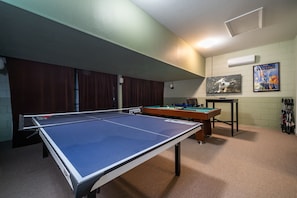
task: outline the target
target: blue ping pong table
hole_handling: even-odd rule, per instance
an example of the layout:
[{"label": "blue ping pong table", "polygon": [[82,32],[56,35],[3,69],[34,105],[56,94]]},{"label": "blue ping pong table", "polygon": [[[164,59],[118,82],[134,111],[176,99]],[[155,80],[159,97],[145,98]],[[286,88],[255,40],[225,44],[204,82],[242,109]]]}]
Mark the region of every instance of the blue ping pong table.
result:
[{"label": "blue ping pong table", "polygon": [[145,115],[126,113],[122,111],[101,111],[90,113],[58,114],[39,115],[32,117],[33,123],[37,128],[45,146],[56,162],[64,176],[68,182],[74,193],[75,197],[95,197],[97,189],[108,182],[171,147],[175,145],[175,173],[178,177],[180,173],[180,142],[200,130],[202,123],[149,116]]}]

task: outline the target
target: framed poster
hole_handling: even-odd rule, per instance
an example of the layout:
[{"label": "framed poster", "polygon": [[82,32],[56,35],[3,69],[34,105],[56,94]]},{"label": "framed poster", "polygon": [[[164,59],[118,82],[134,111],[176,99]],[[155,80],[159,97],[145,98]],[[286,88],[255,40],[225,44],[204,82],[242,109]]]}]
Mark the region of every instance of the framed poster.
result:
[{"label": "framed poster", "polygon": [[276,91],[280,91],[280,63],[278,62],[274,62],[276,63],[273,63],[258,65],[253,66],[253,91],[256,92],[263,92]]},{"label": "framed poster", "polygon": [[221,76],[212,77],[208,77],[206,80],[206,90],[207,94],[218,94],[237,93],[241,93],[241,75],[239,74],[235,75]]}]

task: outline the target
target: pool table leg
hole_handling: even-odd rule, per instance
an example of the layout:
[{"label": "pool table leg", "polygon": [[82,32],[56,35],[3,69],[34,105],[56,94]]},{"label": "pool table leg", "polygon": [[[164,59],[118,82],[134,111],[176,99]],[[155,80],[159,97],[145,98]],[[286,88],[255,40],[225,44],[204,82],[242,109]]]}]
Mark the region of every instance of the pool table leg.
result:
[{"label": "pool table leg", "polygon": [[200,131],[196,132],[196,136],[195,136],[197,141],[198,141],[199,144],[201,144],[205,143],[205,136],[203,126],[202,129]]},{"label": "pool table leg", "polygon": [[205,138],[209,136],[211,136],[212,132],[211,125],[211,121],[209,120],[201,120],[199,121],[203,123],[202,129],[196,133],[196,139],[201,145],[201,143],[205,143]]},{"label": "pool table leg", "polygon": [[209,120],[204,120],[203,122],[204,130],[204,134],[207,136],[211,136],[212,134],[211,121]]}]

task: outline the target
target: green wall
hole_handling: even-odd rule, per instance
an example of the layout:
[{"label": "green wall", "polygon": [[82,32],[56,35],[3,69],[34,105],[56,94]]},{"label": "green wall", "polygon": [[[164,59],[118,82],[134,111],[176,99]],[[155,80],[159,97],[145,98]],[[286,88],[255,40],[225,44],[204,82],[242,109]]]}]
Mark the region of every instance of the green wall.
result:
[{"label": "green wall", "polygon": [[[206,58],[206,77],[222,76],[227,75],[241,74],[242,78],[242,92],[238,94],[230,94],[206,95],[206,78],[180,81],[173,82],[175,88],[170,90],[169,85],[171,82],[165,82],[164,97],[164,104],[174,104],[175,101],[179,102],[188,97],[197,97],[200,103],[205,103],[205,98],[217,98],[222,97],[239,99],[239,124],[271,128],[280,129],[281,99],[284,98],[291,98],[296,99],[296,79],[297,75],[296,38],[295,39],[252,48],[212,57]],[[272,92],[253,92],[253,65],[264,64],[274,62],[280,62],[280,84],[281,90]],[[257,55],[257,62],[253,64],[242,65],[235,67],[228,67],[227,60],[231,58],[239,57],[252,54]],[[230,110],[223,105],[222,108],[222,119],[228,119],[227,116]]]},{"label": "green wall", "polygon": [[14,0],[3,0],[5,2],[49,19],[102,39],[161,61],[180,68],[200,76],[204,76],[205,72],[204,63],[205,59],[193,48],[140,9],[129,0],[85,0],[81,1],[75,0],[28,0],[24,1]]},{"label": "green wall", "polygon": [[[250,125],[268,128],[281,129],[280,125],[281,121],[281,112],[282,106],[281,101],[282,97],[262,97],[258,98],[252,97],[240,97],[238,102],[239,120],[239,125]],[[216,103],[216,108],[222,109],[221,114],[215,118],[226,121],[231,121],[231,111],[229,103]],[[164,105],[176,104],[185,102],[186,98],[181,97],[171,98],[164,98]],[[206,106],[205,99],[207,98],[202,98],[198,97],[198,103]],[[209,107],[213,107],[211,103],[208,103]],[[234,116],[235,114],[235,105],[234,107]],[[237,98],[236,96],[231,98]]]}]

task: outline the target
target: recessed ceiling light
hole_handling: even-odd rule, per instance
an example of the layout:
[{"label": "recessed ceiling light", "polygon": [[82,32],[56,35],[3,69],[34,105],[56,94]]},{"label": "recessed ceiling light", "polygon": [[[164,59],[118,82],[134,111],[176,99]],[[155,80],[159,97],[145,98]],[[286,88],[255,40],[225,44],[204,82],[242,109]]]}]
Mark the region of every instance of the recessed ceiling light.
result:
[{"label": "recessed ceiling light", "polygon": [[209,39],[202,40],[202,41],[197,43],[197,47],[206,48],[210,48],[220,43],[221,41],[221,39],[217,38],[207,38]]}]

